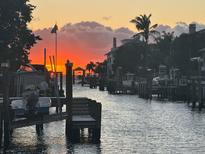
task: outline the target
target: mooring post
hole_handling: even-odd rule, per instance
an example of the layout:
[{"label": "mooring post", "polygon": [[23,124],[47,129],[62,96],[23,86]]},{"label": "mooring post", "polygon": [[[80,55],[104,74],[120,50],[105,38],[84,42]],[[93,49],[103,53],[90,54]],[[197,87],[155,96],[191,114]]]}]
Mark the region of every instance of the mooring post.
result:
[{"label": "mooring post", "polygon": [[72,131],[72,108],[73,94],[72,73],[73,72],[72,69],[73,64],[68,61],[67,60],[66,67],[66,110],[68,117],[66,121],[66,137],[67,135],[68,139],[71,139]]},{"label": "mooring post", "polygon": [[198,67],[199,77],[198,81],[199,87],[198,87],[199,89],[198,94],[199,92],[198,96],[199,94],[199,110],[201,111],[203,107],[203,90],[201,82],[202,82],[201,73],[201,62],[199,59],[198,63]]},{"label": "mooring post", "polygon": [[44,49],[44,67],[46,68],[47,55],[47,52],[45,47]]},{"label": "mooring post", "polygon": [[47,69],[46,70],[47,60],[47,52],[45,47],[44,50],[44,72],[46,80],[48,80]]},{"label": "mooring post", "polygon": [[85,70],[83,70],[82,81],[81,85],[84,86],[85,76]]},{"label": "mooring post", "polygon": [[59,95],[62,97],[64,97],[63,82],[63,74],[64,73],[60,72],[60,86]]},{"label": "mooring post", "polygon": [[3,123],[2,116],[2,107],[1,105],[0,112],[0,149],[2,145],[2,138],[3,134],[2,123]]},{"label": "mooring post", "polygon": [[75,84],[75,70],[73,70],[73,84]]},{"label": "mooring post", "polygon": [[5,70],[3,70],[3,85],[4,89],[3,96],[3,103],[4,119],[4,146],[6,149],[9,145],[10,139],[10,125],[9,108],[9,93],[10,81],[10,77],[8,69],[9,69],[9,63],[4,63],[0,65],[2,66],[1,67]]},{"label": "mooring post", "polygon": [[101,117],[102,107],[101,103],[97,103],[96,101],[97,111],[96,110],[97,114],[97,119],[98,123],[97,121],[97,127],[95,131],[95,138],[96,142],[99,142],[101,137]]},{"label": "mooring post", "polygon": [[36,132],[38,136],[42,135],[43,131],[43,124],[36,124]]},{"label": "mooring post", "polygon": [[96,123],[95,128],[89,129],[89,133],[92,133],[92,141],[96,143],[100,141],[101,133],[101,117],[102,107],[101,103],[99,103],[93,100],[92,99],[89,103],[89,108],[92,118],[93,116],[96,120]]}]

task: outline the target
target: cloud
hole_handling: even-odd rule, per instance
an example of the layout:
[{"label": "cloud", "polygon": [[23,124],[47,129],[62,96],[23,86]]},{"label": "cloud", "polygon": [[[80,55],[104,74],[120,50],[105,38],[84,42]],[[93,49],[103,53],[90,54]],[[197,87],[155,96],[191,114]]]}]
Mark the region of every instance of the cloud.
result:
[{"label": "cloud", "polygon": [[[177,22],[175,26],[173,27],[168,26],[170,25],[160,25],[155,29],[160,32],[166,31],[164,32],[174,32],[174,35],[177,36],[181,35],[183,33],[188,33],[189,31],[189,24],[188,24],[184,22]],[[204,29],[205,29],[205,25],[200,23],[195,22],[191,22],[195,24],[196,24],[196,31],[198,31]]]},{"label": "cloud", "polygon": [[[59,57],[61,57],[60,62],[63,66],[63,61],[66,61],[66,58],[68,58],[78,65],[83,66],[91,60],[95,61],[105,59],[104,54],[108,52],[112,46],[113,37],[116,37],[118,41],[118,45],[120,45],[122,40],[131,37],[134,33],[127,28],[122,27],[117,29],[112,28],[93,21],[88,21],[84,22],[81,22],[73,24],[69,23],[60,28],[58,32],[58,49]],[[31,54],[31,58],[35,64],[38,60],[44,59],[41,57],[39,57],[39,53],[42,53],[44,47],[46,47],[48,51],[48,55],[54,55],[54,51],[55,47],[54,43],[55,41],[55,35],[50,33],[52,27],[48,28],[42,29],[35,31],[36,34],[40,35],[43,40],[41,41],[32,48]]]},{"label": "cloud", "polygon": [[110,21],[112,17],[110,16],[106,16],[102,17],[102,19],[108,21],[109,19]]},{"label": "cloud", "polygon": [[[63,66],[66,60],[69,59],[77,65],[84,66],[90,61],[101,61],[105,58],[104,56],[112,47],[112,43],[113,37],[116,37],[118,42],[117,41],[118,46],[121,45],[121,40],[127,39],[133,36],[134,32],[129,29],[125,27],[121,27],[117,29],[112,28],[93,21],[84,21],[77,23],[70,23],[66,24],[61,28],[59,29],[58,34],[58,62]],[[44,39],[34,46],[31,51],[31,58],[34,63],[42,63],[43,59],[43,49],[47,47],[48,55],[55,55],[55,35],[50,33],[52,27],[49,28],[41,29],[34,32],[39,35]],[[169,32],[174,31],[176,36],[178,36],[183,33],[188,33],[188,24],[182,22],[178,22],[173,28],[168,25],[160,25],[156,28],[160,32],[164,31]],[[197,30],[205,29],[205,25],[196,22],[192,22],[196,24]]]}]

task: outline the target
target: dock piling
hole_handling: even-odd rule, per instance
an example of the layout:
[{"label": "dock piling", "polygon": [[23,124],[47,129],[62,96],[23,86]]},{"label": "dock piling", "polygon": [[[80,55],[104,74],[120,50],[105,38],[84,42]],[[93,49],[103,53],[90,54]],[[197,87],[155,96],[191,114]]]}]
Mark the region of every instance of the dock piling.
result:
[{"label": "dock piling", "polygon": [[66,64],[66,111],[68,115],[68,117],[66,121],[66,137],[67,135],[68,139],[71,139],[72,135],[71,137],[72,131],[72,111],[71,106],[72,108],[73,92],[73,79],[72,81],[73,74],[72,74],[73,72],[72,68],[73,64],[69,62],[69,59]]},{"label": "dock piling", "polygon": [[10,122],[9,107],[9,93],[10,81],[10,77],[9,73],[8,68],[4,68],[3,79],[4,86],[3,101],[3,109],[4,117],[3,115],[4,119],[4,146],[6,149],[9,145],[10,141]]},{"label": "dock piling", "polygon": [[2,109],[0,107],[0,149],[2,145],[3,129],[2,127],[3,125],[3,120],[2,113]]}]

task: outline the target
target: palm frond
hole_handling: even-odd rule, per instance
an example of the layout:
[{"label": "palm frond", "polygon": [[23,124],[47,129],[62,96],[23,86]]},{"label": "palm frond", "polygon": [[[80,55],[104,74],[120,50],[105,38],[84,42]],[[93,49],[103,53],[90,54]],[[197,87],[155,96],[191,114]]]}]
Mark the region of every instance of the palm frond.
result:
[{"label": "palm frond", "polygon": [[150,19],[152,15],[153,14],[149,14],[148,19]]},{"label": "palm frond", "polygon": [[133,19],[129,22],[134,23],[138,22],[136,21],[138,20]]},{"label": "palm frond", "polygon": [[150,29],[155,29],[158,25],[159,24],[155,24],[151,26]]}]

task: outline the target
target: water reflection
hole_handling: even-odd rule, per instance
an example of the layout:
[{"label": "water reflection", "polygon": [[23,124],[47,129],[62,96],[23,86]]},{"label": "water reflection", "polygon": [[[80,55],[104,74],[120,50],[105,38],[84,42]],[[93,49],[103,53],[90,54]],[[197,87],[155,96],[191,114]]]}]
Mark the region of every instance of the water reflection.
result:
[{"label": "water reflection", "polygon": [[15,152],[24,153],[49,153],[54,154],[58,153],[62,154],[67,153],[69,154],[74,153],[92,153],[100,154],[101,152],[100,143],[98,144],[93,144],[90,139],[88,135],[88,130],[86,130],[82,131],[81,138],[80,142],[73,144],[68,141],[64,135],[65,129],[63,129],[65,124],[65,121],[61,122],[56,122],[44,125],[44,129],[42,134],[38,136],[35,132],[35,128],[33,127],[25,127],[27,128],[16,129],[13,133],[12,143],[10,147],[6,152],[9,153],[17,153]]},{"label": "water reflection", "polygon": [[108,95],[107,92],[101,92],[94,89],[82,88],[79,86],[74,86],[74,96],[87,97],[102,102],[102,132],[101,143],[97,144],[90,142],[87,130],[84,130],[80,143],[72,144],[67,141],[65,137],[65,121],[56,122],[47,124],[44,125],[44,133],[40,136],[36,135],[35,127],[28,127],[15,130],[13,134],[12,145],[8,152],[33,153],[63,153],[78,153],[94,154],[133,153],[158,153],[162,154],[171,153],[182,153],[186,154],[193,153],[205,153],[205,115],[204,111],[200,112],[197,110],[193,110],[183,103],[161,102],[153,100],[151,102],[147,102],[142,99],[140,99],[136,96],[129,96]]}]

